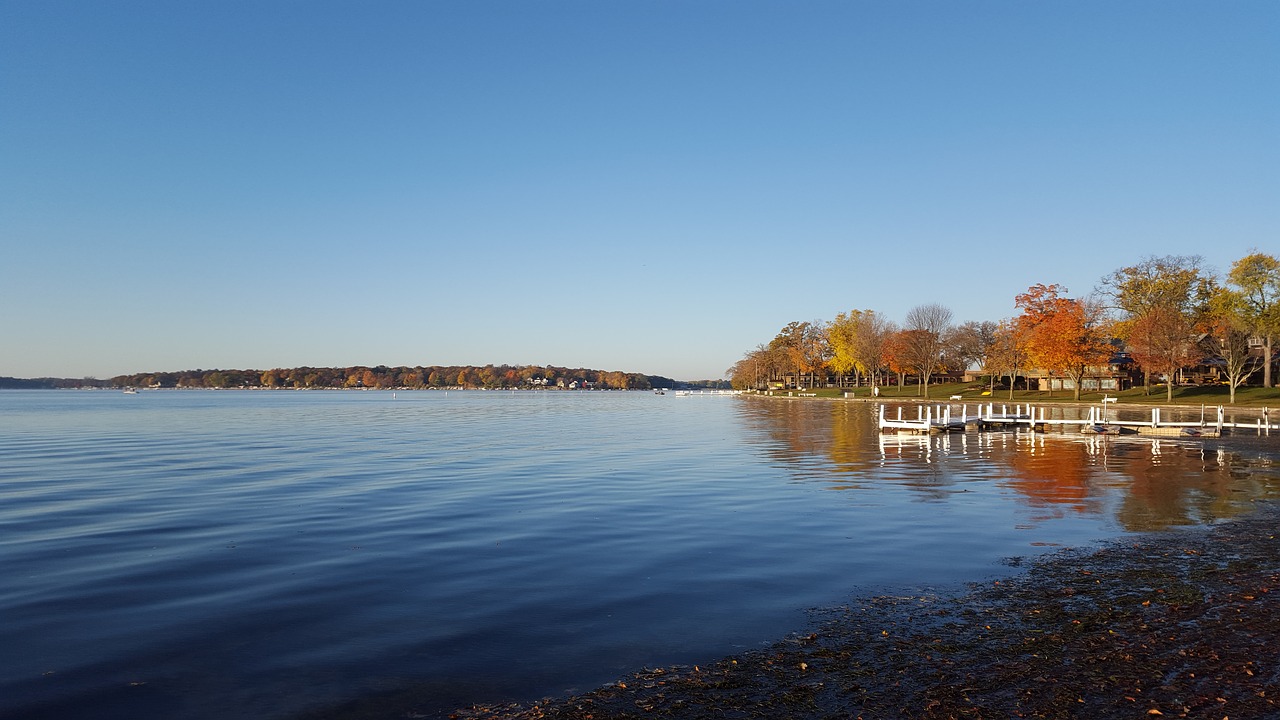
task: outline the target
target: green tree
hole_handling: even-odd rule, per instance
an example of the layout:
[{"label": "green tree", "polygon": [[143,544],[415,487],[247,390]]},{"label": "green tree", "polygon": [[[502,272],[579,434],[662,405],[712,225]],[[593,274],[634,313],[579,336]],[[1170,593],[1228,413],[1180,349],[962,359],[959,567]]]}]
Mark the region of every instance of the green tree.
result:
[{"label": "green tree", "polygon": [[[1209,302],[1215,283],[1202,267],[1204,261],[1199,255],[1148,257],[1137,264],[1118,269],[1103,279],[1098,289],[1099,295],[1107,299],[1109,308],[1119,313],[1113,332],[1130,344],[1136,358],[1140,355],[1147,359],[1147,363],[1139,362],[1144,371],[1144,386],[1150,387],[1150,373],[1158,364],[1163,371],[1169,352],[1179,345],[1191,342],[1193,329],[1206,323]],[[1186,337],[1171,337],[1181,330],[1186,330]],[[1162,358],[1153,365],[1153,359]]]},{"label": "green tree", "polygon": [[1252,332],[1263,340],[1263,387],[1273,387],[1272,378],[1273,343],[1276,335],[1280,333],[1280,261],[1273,256],[1255,252],[1235,262],[1228,275],[1228,281],[1240,295],[1242,316]]},{"label": "green tree", "polygon": [[1244,314],[1245,301],[1241,294],[1227,288],[1218,288],[1211,302],[1211,314],[1210,335],[1214,339],[1213,348],[1223,367],[1223,372],[1229,388],[1230,402],[1234,405],[1236,391],[1261,364],[1261,359],[1252,353],[1249,342],[1250,326]]}]

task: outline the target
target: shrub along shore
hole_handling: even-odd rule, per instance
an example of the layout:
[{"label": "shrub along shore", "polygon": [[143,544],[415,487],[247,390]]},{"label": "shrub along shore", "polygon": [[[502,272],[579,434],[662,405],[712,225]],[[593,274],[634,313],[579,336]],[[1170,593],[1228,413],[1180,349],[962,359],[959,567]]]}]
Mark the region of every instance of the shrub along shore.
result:
[{"label": "shrub along shore", "polygon": [[645,669],[587,694],[524,705],[476,706],[450,715],[461,720],[601,720],[631,718],[925,718],[1099,718],[1176,717],[1226,719],[1280,717],[1280,508],[1260,501],[1258,512],[1222,525],[1120,539],[1092,549],[1066,550],[1031,562],[1026,572],[973,585],[959,593],[869,597],[824,613],[810,632],[704,666]]}]

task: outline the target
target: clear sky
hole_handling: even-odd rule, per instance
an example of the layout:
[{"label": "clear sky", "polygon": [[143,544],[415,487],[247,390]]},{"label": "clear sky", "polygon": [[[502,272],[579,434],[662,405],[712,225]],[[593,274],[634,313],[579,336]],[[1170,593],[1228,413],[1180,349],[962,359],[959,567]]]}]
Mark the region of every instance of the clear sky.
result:
[{"label": "clear sky", "polygon": [[915,304],[942,302],[962,321],[1010,318],[1015,295],[1035,283],[1061,283],[1075,296],[1087,294],[1106,273],[1151,255],[1198,254],[1221,272],[1252,249],[1280,253],[1280,1],[897,1],[591,0],[91,2],[0,0],[0,375],[80,377],[163,370],[351,365],[550,364],[711,379],[791,320],[828,320],[847,309],[874,309],[899,322]]}]

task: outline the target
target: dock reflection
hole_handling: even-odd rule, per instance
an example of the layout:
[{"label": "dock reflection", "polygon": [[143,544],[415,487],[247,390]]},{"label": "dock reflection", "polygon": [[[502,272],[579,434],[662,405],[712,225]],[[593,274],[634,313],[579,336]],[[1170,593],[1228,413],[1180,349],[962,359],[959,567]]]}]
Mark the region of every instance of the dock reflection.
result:
[{"label": "dock reflection", "polygon": [[992,487],[1002,490],[999,494],[1033,509],[1033,523],[1078,514],[1103,516],[1130,531],[1144,531],[1215,522],[1248,512],[1257,500],[1280,498],[1280,444],[1235,443],[1230,439],[1176,439],[1070,433],[1035,433],[1026,430],[919,435],[878,433],[874,406],[869,404],[756,400],[741,403],[740,416],[745,426],[760,439],[761,452],[802,482],[823,482],[830,490],[866,491],[887,486],[905,487],[925,501],[946,502],[956,493]]}]

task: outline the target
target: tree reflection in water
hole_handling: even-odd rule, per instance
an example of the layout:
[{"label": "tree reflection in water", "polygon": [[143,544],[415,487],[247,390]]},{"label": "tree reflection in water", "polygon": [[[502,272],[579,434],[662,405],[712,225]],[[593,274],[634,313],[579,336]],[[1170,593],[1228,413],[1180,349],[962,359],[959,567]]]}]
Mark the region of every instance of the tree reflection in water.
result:
[{"label": "tree reflection in water", "polygon": [[1102,436],[1079,433],[1036,433],[1028,431],[968,432],[927,436],[882,434],[877,431],[875,404],[751,399],[739,404],[742,421],[766,456],[802,482],[822,482],[835,491],[870,490],[888,484],[907,487],[926,501],[944,502],[956,493],[991,488],[1007,490],[997,494],[1034,508],[1033,523],[1074,514],[1096,515],[1134,532],[1217,522],[1249,511],[1255,500],[1280,497],[1280,438],[1163,439],[1134,436]]}]

